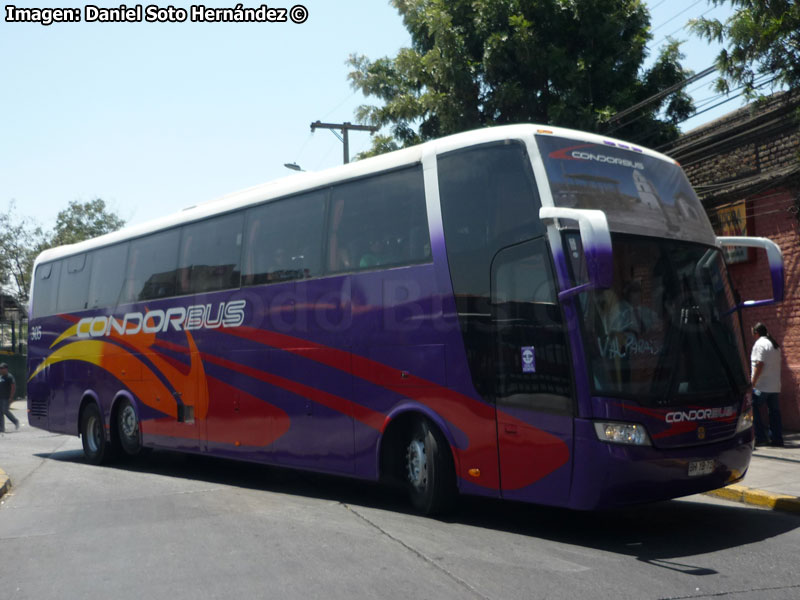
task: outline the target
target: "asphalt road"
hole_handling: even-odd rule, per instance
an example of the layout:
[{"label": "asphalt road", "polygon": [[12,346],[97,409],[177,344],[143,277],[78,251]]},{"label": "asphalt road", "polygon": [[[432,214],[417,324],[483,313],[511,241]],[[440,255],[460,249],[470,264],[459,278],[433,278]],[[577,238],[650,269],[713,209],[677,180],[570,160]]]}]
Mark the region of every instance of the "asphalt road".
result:
[{"label": "asphalt road", "polygon": [[793,599],[800,597],[800,517],[698,496],[621,511],[592,514],[469,498],[445,521],[412,515],[393,491],[363,483],[284,470],[162,452],[111,467],[92,467],[84,461],[78,438],[54,435],[26,427],[0,438],[0,464],[14,483],[0,506],[0,597],[4,600],[89,598],[194,600],[207,598],[444,599],[676,598]]}]

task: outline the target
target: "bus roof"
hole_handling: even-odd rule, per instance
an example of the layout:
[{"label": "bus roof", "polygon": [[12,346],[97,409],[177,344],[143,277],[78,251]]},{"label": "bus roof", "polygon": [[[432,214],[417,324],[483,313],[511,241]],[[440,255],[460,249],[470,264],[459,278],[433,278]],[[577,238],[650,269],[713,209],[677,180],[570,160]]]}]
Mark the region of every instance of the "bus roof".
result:
[{"label": "bus roof", "polygon": [[631,148],[638,152],[676,164],[669,157],[648,149],[627,144],[623,141],[601,135],[570,129],[530,124],[491,127],[460,133],[427,142],[423,144],[317,172],[304,172],[291,175],[188,207],[179,212],[78,243],[44,250],[36,259],[34,268],[39,264],[153,233],[264,202],[323,187],[339,182],[421,162],[423,156],[429,153],[438,154],[480,144],[512,139],[531,139],[535,135],[551,135],[600,144],[609,142]]}]

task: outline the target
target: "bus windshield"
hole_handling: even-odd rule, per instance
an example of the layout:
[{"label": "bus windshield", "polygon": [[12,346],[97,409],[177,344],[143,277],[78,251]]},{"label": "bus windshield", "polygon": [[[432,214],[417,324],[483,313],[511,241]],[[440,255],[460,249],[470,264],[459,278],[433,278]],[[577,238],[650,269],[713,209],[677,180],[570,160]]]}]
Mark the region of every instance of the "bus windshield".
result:
[{"label": "bus windshield", "polygon": [[[634,397],[640,401],[659,404],[674,401],[691,401],[744,391],[747,382],[744,343],[736,304],[721,252],[716,248],[670,240],[613,234],[614,260],[614,280],[611,288],[588,291],[580,296],[586,357],[594,392],[599,395]],[[567,246],[573,250],[579,243],[579,235],[567,232]],[[575,262],[576,252],[569,252]]]},{"label": "bus windshield", "polygon": [[[613,233],[614,279],[610,289],[588,291],[580,295],[586,357],[594,394],[629,398],[656,404],[717,398],[734,391],[743,392],[747,381],[743,337],[733,292],[722,255],[715,245],[716,238],[697,197],[678,163],[619,142],[592,143],[541,134],[537,138],[555,206],[603,210]],[[583,281],[579,235],[566,233],[566,246],[577,281]]]},{"label": "bus windshield", "polygon": [[572,139],[539,135],[537,141],[546,170],[554,204],[560,207],[602,210],[606,215],[610,228],[615,231],[715,244],[715,235],[705,215],[704,209],[679,165],[667,159],[649,155],[637,148],[610,141],[600,144],[582,142]]}]

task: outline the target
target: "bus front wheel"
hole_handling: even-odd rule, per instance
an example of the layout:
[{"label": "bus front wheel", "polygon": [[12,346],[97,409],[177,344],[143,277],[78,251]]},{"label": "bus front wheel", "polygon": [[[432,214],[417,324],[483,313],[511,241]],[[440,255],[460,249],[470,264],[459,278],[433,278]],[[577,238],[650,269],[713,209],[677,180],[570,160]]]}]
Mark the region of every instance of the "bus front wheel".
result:
[{"label": "bus front wheel", "polygon": [[404,474],[411,502],[415,509],[426,515],[440,514],[450,508],[455,497],[455,481],[454,468],[448,445],[442,434],[425,419],[419,419],[412,424],[405,448]]},{"label": "bus front wheel", "polygon": [[99,408],[96,404],[92,402],[86,405],[81,416],[81,425],[80,429],[84,453],[86,457],[91,464],[99,465],[109,461],[111,458],[112,450],[105,436],[103,418]]}]

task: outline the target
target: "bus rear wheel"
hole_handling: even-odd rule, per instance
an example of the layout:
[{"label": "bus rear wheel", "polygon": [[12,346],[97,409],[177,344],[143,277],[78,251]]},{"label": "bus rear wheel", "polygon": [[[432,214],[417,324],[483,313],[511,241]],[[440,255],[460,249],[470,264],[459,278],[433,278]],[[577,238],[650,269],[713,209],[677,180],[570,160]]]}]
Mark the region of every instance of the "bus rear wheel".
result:
[{"label": "bus rear wheel", "polygon": [[93,402],[86,405],[81,415],[81,423],[80,430],[82,441],[83,450],[86,457],[91,464],[99,465],[108,462],[112,457],[112,449],[105,436],[103,417],[97,405]]},{"label": "bus rear wheel", "polygon": [[131,402],[127,400],[122,400],[117,414],[117,429],[120,445],[125,454],[129,456],[135,456],[140,454],[142,450],[139,422],[137,414]]},{"label": "bus rear wheel", "polygon": [[430,516],[443,513],[451,507],[455,497],[455,479],[454,468],[448,445],[442,434],[425,419],[418,419],[411,427],[405,446],[404,474],[411,503],[417,511]]}]

